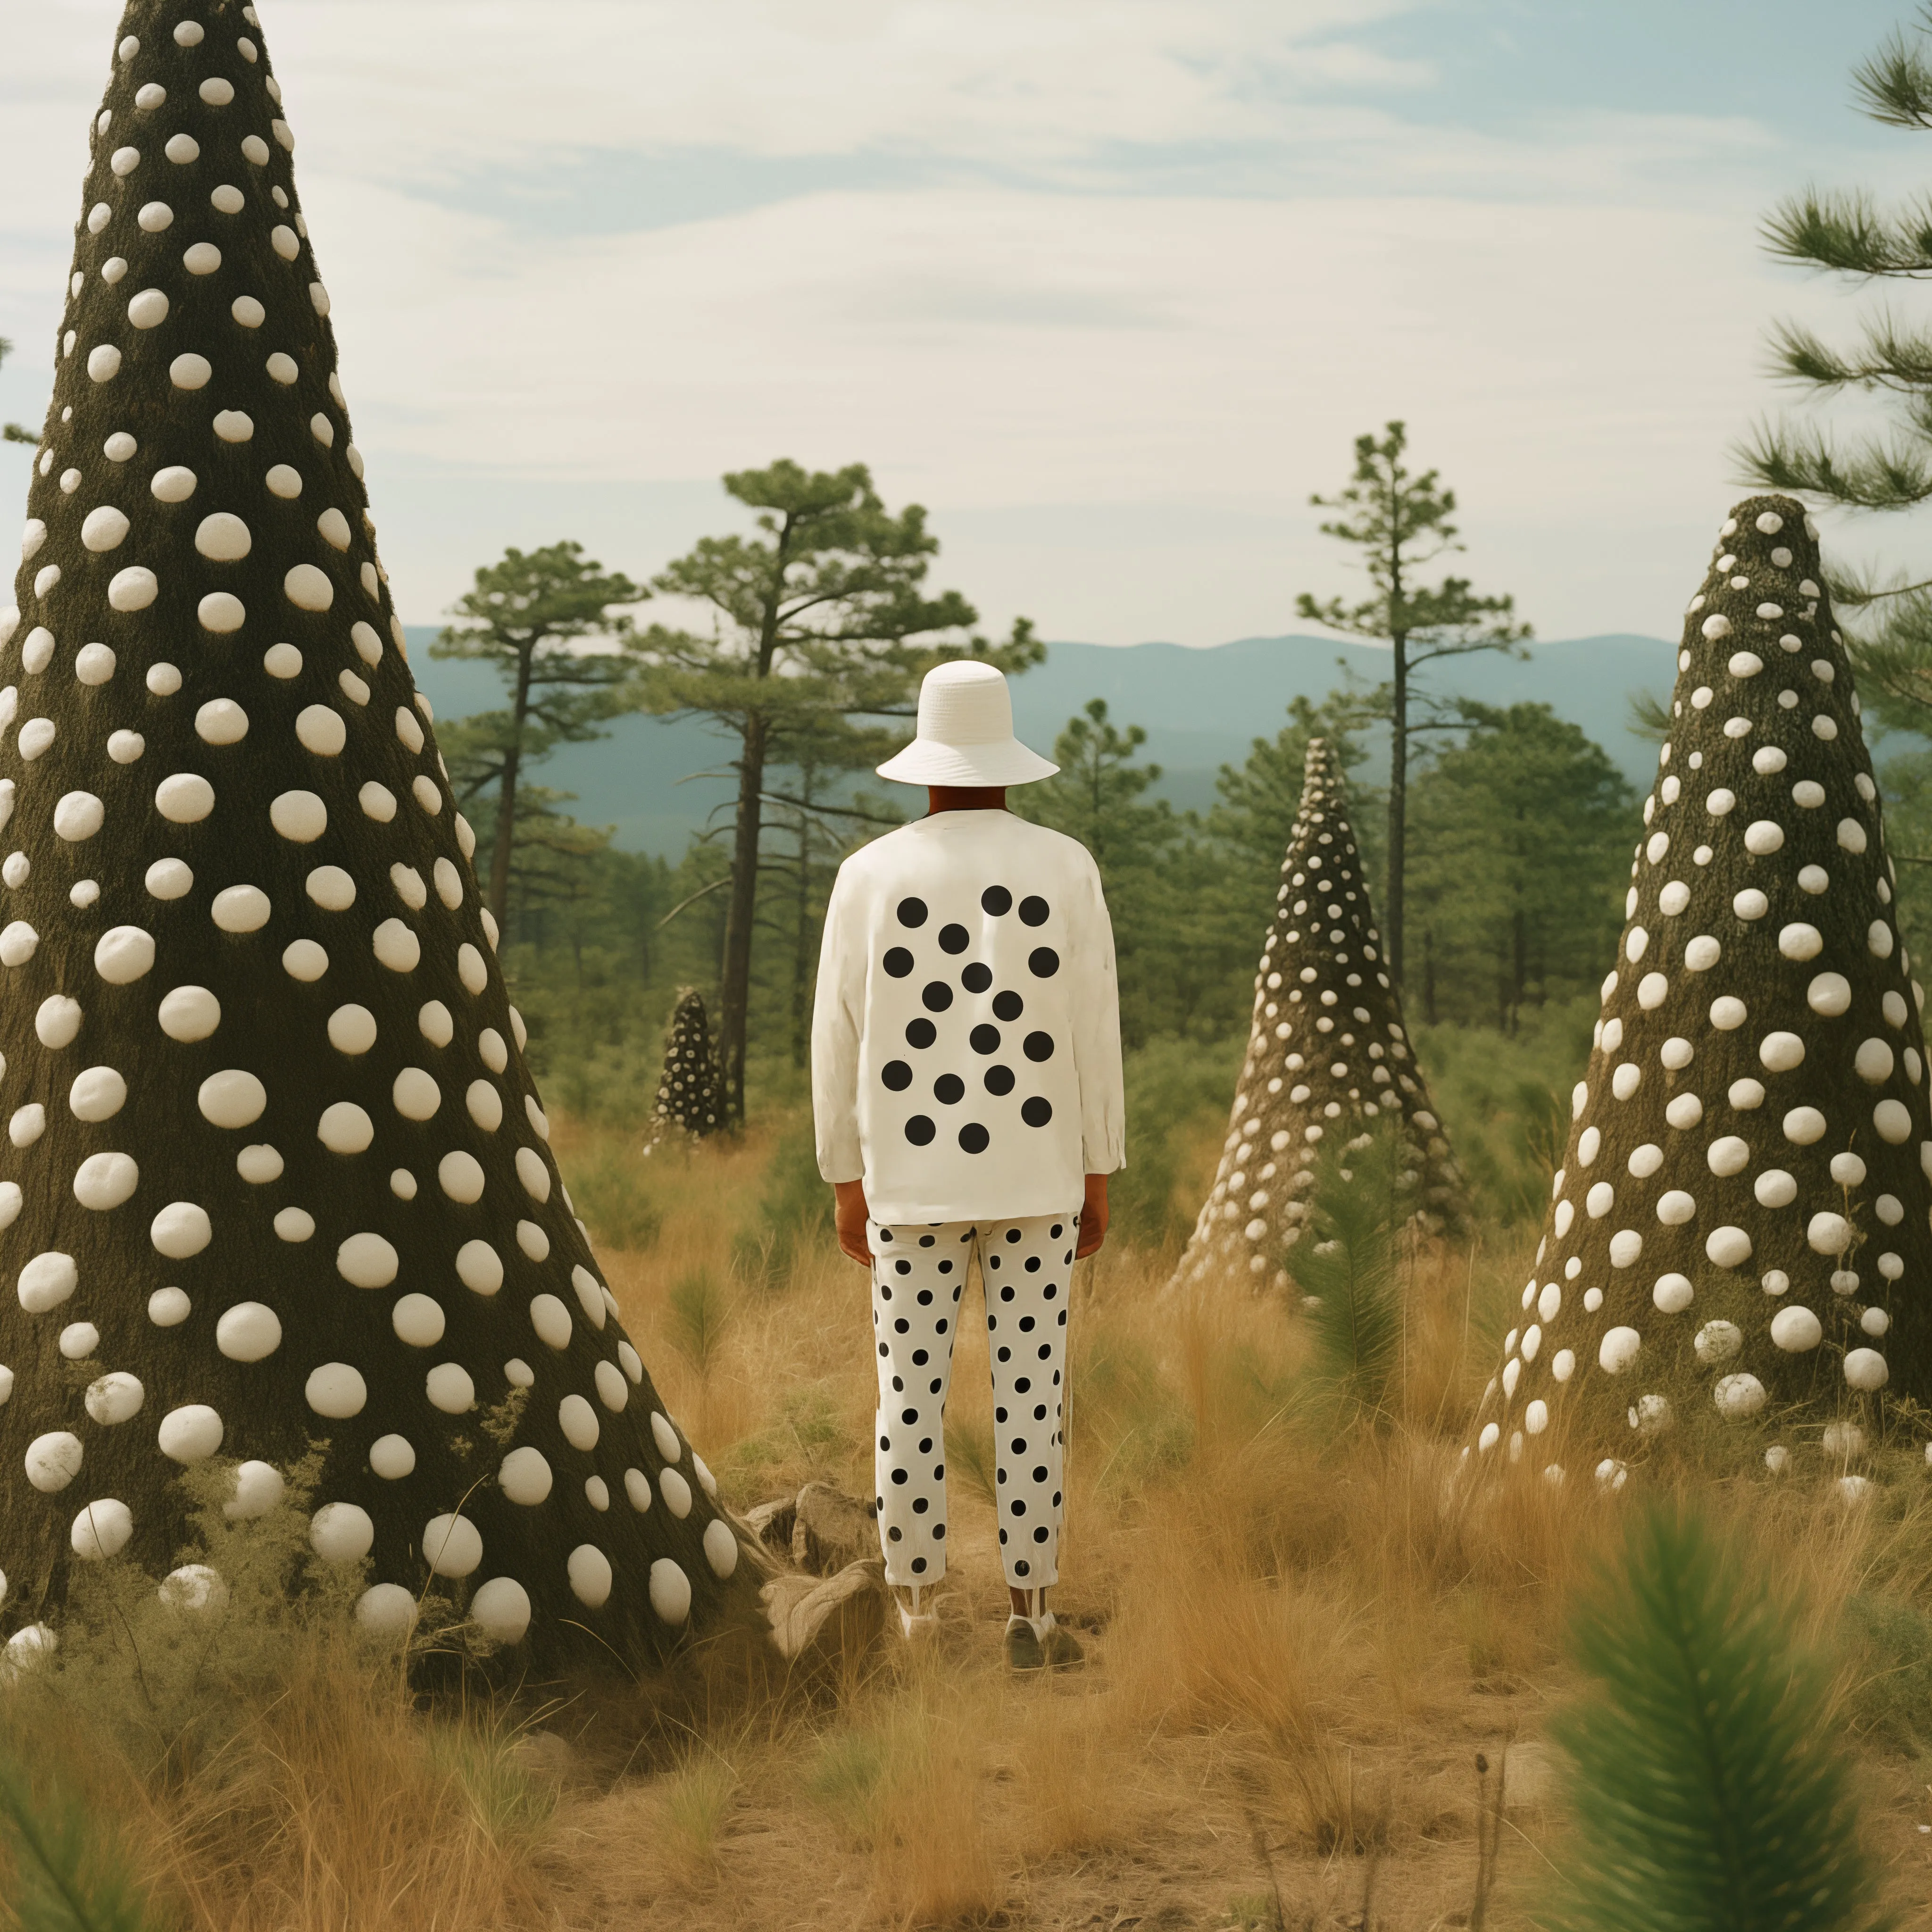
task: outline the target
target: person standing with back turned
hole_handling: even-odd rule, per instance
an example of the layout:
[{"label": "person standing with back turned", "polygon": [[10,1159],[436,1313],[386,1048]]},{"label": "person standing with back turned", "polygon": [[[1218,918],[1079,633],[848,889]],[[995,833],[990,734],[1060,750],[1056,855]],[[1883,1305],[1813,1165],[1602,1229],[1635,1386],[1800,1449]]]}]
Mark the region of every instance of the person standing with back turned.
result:
[{"label": "person standing with back turned", "polygon": [[1078,1663],[1081,1647],[1047,1610],[1063,1517],[1063,1418],[1072,1264],[1098,1250],[1107,1226],[1107,1176],[1124,1162],[1124,1114],[1114,943],[1096,866],[1078,842],[1010,814],[1006,788],[1052,776],[1058,768],[1016,740],[1005,677],[991,665],[956,660],[929,671],[920,692],[917,736],[878,773],[929,788],[929,814],[860,848],[843,862],[827,905],[812,1031],[813,1091],[819,1168],[835,1188],[840,1248],[871,1270],[878,1387],[875,1504],[888,1582],[902,1592],[900,1621],[908,1638],[935,1620],[920,1604],[946,1568],[944,1414],[969,1262],[980,1262],[994,1388],[999,1538],[1012,1604],[1004,1647],[1016,1670]]}]

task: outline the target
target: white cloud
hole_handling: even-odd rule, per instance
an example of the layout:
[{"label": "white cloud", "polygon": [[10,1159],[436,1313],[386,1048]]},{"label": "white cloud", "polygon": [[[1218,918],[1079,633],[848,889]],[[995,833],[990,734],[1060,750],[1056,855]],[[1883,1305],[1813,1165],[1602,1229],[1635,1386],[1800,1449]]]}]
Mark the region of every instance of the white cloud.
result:
[{"label": "white cloud", "polygon": [[[1772,136],[1749,118],[1552,114],[1513,138],[1402,118],[1427,70],[1390,64],[1358,36],[1408,0],[546,0],[541,8],[442,0],[274,0],[266,25],[299,140],[296,172],[326,275],[387,560],[412,621],[446,604],[488,546],[580,533],[612,565],[648,573],[724,502],[706,478],[784,453],[821,466],[868,460],[890,500],[923,500],[947,548],[941,569],[1000,622],[1025,610],[1051,634],[1199,642],[1290,627],[1294,591],[1343,588],[1341,560],[1306,501],[1345,479],[1353,436],[1398,414],[1462,496],[1478,582],[1514,590],[1544,634],[1669,628],[1727,500],[1727,446],[1762,402],[1761,319],[1822,300],[1773,275],[1754,252],[1753,226]],[[76,211],[87,121],[106,68],[111,9],[74,4],[14,21],[0,93],[0,327],[44,367]],[[541,175],[548,196],[592,192],[614,156],[647,170],[661,149],[760,158],[892,154],[906,163],[870,188],[794,194],[724,216],[592,234],[484,196]],[[0,376],[0,414],[26,415],[44,379],[26,368]],[[502,507],[454,518],[448,502],[482,503],[495,478]]]},{"label": "white cloud", "polygon": [[986,166],[1056,161],[1106,143],[1256,139],[1278,128],[1293,91],[1303,85],[1414,85],[1425,75],[1339,38],[1414,6],[1414,0],[548,0],[540,10],[460,0],[309,0],[280,6],[270,26],[296,112],[346,108],[382,126],[380,147],[333,140],[331,160],[391,172],[514,158],[553,144],[620,150],[704,144],[759,154],[812,154],[871,148],[965,155]]},{"label": "white cloud", "polygon": [[[788,453],[817,465],[869,460],[890,494],[971,518],[974,571],[950,538],[947,570],[1000,616],[1028,608],[1053,633],[1118,640],[1157,634],[1196,642],[1286,626],[1294,590],[1336,579],[1340,560],[1313,532],[1306,495],[1343,480],[1353,436],[1398,414],[1463,496],[1479,578],[1514,584],[1546,634],[1668,626],[1704,531],[1722,513],[1727,446],[1760,398],[1759,326],[1776,292],[1736,214],[1417,199],[1282,202],[1057,196],[987,190],[809,196],[729,219],[644,234],[493,250],[488,225],[346,182],[310,195],[317,233],[364,238],[329,261],[346,375],[385,531],[382,456],[575,483],[695,479]],[[1652,552],[1632,536],[1681,519],[1694,544]],[[1066,548],[1028,544],[1018,505],[1066,532]],[[1131,555],[1102,556],[1108,513],[1138,533]],[[1233,552],[1213,530],[1224,513],[1246,532]],[[1166,523],[1190,533],[1184,543],[1148,538]]]}]

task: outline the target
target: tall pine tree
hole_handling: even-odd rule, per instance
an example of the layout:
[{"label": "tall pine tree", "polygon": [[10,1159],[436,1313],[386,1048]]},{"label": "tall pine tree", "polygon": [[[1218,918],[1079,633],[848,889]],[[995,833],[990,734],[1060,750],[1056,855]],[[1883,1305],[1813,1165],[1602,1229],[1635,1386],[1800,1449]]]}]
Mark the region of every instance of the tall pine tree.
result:
[{"label": "tall pine tree", "polygon": [[1400,985],[1403,974],[1408,770],[1413,740],[1460,723],[1450,699],[1416,688],[1412,680],[1441,660],[1478,651],[1508,650],[1532,635],[1530,626],[1516,620],[1512,597],[1477,596],[1468,580],[1447,575],[1432,586],[1418,581],[1420,574],[1432,561],[1464,548],[1450,519],[1456,508],[1454,492],[1442,486],[1436,469],[1416,474],[1406,464],[1406,424],[1391,420],[1379,442],[1372,434],[1357,438],[1354,477],[1336,496],[1312,496],[1314,505],[1340,512],[1322,531],[1358,548],[1372,593],[1360,602],[1299,596],[1297,615],[1346,634],[1390,643],[1393,658],[1390,679],[1374,693],[1373,711],[1388,722],[1391,734],[1384,916],[1389,969]]},{"label": "tall pine tree", "polygon": [[938,546],[918,505],[889,512],[860,464],[832,472],[812,472],[782,459],[765,470],[727,475],[726,490],[755,514],[755,534],[706,538],[652,580],[653,590],[709,608],[704,628],[653,625],[640,638],[645,701],[656,712],[706,716],[736,740],[737,788],[718,1007],[718,1046],[728,1115],[741,1120],[759,872],[772,769],[795,763],[794,743],[847,718],[913,714],[922,672],[943,657],[973,655],[1010,672],[1039,662],[1044,652],[1022,619],[1003,646],[967,634],[977,614],[958,592],[930,592],[925,579]]},{"label": "tall pine tree", "polygon": [[476,778],[496,793],[488,874],[489,903],[500,926],[507,922],[514,854],[524,824],[518,806],[523,767],[544,758],[557,746],[604,736],[604,723],[636,701],[625,689],[632,665],[616,651],[585,652],[573,648],[586,638],[627,638],[629,626],[612,608],[639,601],[646,593],[626,578],[584,557],[580,544],[566,540],[530,553],[509,548],[499,562],[477,569],[473,586],[452,608],[463,623],[445,629],[431,647],[432,656],[488,662],[497,670],[506,685],[507,708],[466,718],[467,759]]}]

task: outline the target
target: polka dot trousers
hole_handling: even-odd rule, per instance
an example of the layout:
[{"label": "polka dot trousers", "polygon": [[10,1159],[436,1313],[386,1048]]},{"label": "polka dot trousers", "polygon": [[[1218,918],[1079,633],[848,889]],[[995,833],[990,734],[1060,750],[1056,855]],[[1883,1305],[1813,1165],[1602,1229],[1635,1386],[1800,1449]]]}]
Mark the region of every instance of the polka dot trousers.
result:
[{"label": "polka dot trousers", "polygon": [[1072,1214],[1003,1222],[958,1222],[911,1227],[868,1223],[878,1384],[875,1502],[889,1583],[929,1586],[944,1574],[946,1524],[944,1418],[962,1299],[971,1258],[979,1256],[984,1286],[994,1404],[997,1505],[1003,1556],[1009,1586],[1028,1590],[1055,1583],[1062,1510],[1062,1400],[1069,1294],[1078,1216]]}]

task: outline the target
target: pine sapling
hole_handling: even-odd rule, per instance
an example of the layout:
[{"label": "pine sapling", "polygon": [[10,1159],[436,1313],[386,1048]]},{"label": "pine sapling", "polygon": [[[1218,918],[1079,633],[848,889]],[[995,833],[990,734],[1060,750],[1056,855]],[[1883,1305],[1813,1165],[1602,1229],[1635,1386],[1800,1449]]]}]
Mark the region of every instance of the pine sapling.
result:
[{"label": "pine sapling", "polygon": [[1829,1732],[1827,1674],[1792,1638],[1792,1612],[1764,1570],[1686,1508],[1659,1505],[1633,1523],[1619,1558],[1604,1567],[1575,1617],[1572,1649],[1590,1687],[1552,1730],[1568,1758],[1575,1845],[1563,1895],[1539,1922],[1553,1932],[1875,1932],[1888,1922],[1878,1905],[1874,1866],[1859,1844],[1858,1819],[1846,1756]]},{"label": "pine sapling", "polygon": [[83,1807],[58,1790],[38,1799],[22,1771],[8,1759],[0,1758],[0,1844],[12,1868],[10,1893],[4,1901],[6,1922],[26,1932],[144,1932],[152,1922],[141,1892],[113,1844],[92,1824]]},{"label": "pine sapling", "polygon": [[1364,1414],[1384,1416],[1401,1358],[1403,1336],[1401,1184],[1406,1153],[1397,1132],[1388,1126],[1362,1133],[1324,1156],[1310,1199],[1307,1234],[1293,1250],[1291,1258],[1315,1343],[1316,1373],[1346,1402]]}]

